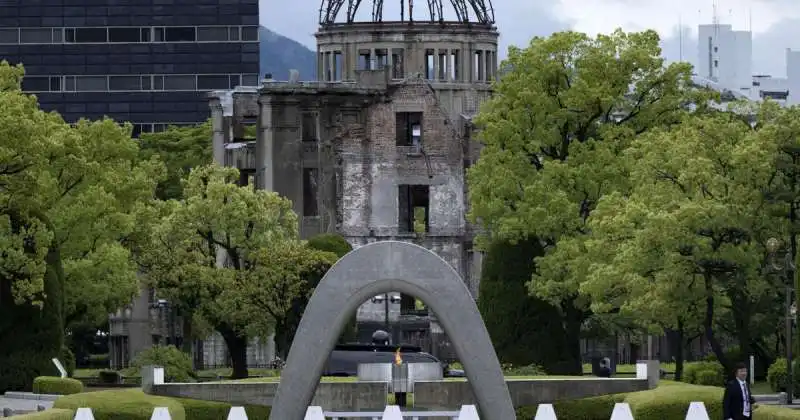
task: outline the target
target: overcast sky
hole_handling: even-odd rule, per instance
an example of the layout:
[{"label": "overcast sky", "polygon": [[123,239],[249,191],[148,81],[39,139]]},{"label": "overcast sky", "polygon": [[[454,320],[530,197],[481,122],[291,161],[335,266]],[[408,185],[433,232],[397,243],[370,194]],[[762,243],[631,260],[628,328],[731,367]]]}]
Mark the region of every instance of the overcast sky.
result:
[{"label": "overcast sky", "polygon": [[[626,32],[651,28],[660,33],[664,42],[664,54],[671,60],[682,58],[691,62],[697,61],[696,28],[699,23],[711,23],[713,15],[712,1],[674,0],[494,0],[497,25],[501,35],[501,47],[505,51],[509,45],[524,45],[534,36],[546,36],[555,31],[573,29],[591,34],[607,33],[621,26]],[[753,72],[758,73],[785,76],[785,48],[800,49],[800,0],[717,0],[716,10],[719,22],[732,24],[735,29],[745,30],[751,27],[753,32]],[[317,27],[320,0],[261,0],[261,24],[272,30],[314,48],[313,34]],[[397,20],[399,5],[397,0],[385,0],[384,11],[385,20]],[[368,18],[371,11],[371,0],[363,0],[361,17]],[[416,0],[418,10],[426,9],[425,0]],[[685,34],[681,43],[679,22],[683,25]]]}]

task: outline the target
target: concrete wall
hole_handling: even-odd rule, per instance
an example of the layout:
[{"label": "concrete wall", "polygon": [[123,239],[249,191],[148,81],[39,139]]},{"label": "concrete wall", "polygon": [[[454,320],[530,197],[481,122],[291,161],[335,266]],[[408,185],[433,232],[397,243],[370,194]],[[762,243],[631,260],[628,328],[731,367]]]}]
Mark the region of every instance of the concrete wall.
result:
[{"label": "concrete wall", "polygon": [[[151,393],[155,395],[223,402],[242,405],[247,404],[271,406],[278,387],[278,382],[260,382],[256,383],[240,382],[214,382],[210,383],[176,383],[153,385]],[[382,409],[387,403],[388,387],[386,383],[378,382],[341,382],[329,383],[321,382],[317,387],[312,405],[321,406],[324,410],[337,411],[352,411],[372,409]]]},{"label": "concrete wall", "polygon": [[[575,399],[610,394],[648,390],[648,381],[636,379],[609,379],[593,378],[591,379],[548,379],[526,380],[506,380],[515,407],[535,405],[542,403],[551,403],[558,400]],[[416,407],[442,409],[477,403],[470,383],[466,381],[430,381],[415,383],[414,403]]]}]

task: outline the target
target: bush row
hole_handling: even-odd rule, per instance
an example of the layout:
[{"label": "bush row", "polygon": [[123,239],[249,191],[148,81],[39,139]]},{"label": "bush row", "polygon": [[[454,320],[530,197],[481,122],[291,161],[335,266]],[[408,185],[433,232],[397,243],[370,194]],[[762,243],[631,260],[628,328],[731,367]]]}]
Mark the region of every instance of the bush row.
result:
[{"label": "bush row", "polygon": [[[215,402],[163,397],[144,394],[140,389],[124,389],[76,394],[58,398],[53,407],[61,410],[48,410],[39,414],[43,417],[30,417],[30,420],[62,420],[64,410],[73,415],[78,408],[85,407],[92,408],[95,420],[149,420],[155,407],[167,407],[173,420],[218,420],[226,418],[231,408],[231,404]],[[267,420],[271,409],[263,406],[245,406],[249,420]],[[27,416],[20,416],[18,420],[28,420]],[[52,417],[43,416],[52,412]]]},{"label": "bush row", "polygon": [[[554,407],[558,418],[562,420],[608,420],[616,403],[623,402],[628,403],[636,420],[684,420],[690,402],[699,401],[704,402],[710,418],[722,418],[722,388],[676,383],[664,381],[657,389],[626,394],[615,394],[577,400],[555,402]],[[55,409],[26,416],[19,416],[18,420],[68,420],[79,407],[91,407],[96,420],[149,420],[154,407],[168,407],[174,420],[217,420],[226,418],[230,404],[146,395],[137,389],[94,392],[65,396],[55,402]],[[759,420],[800,420],[800,411],[771,406],[759,406],[755,412]],[[250,420],[268,420],[270,408],[261,406],[247,406],[246,411]],[[517,419],[531,420],[535,417],[537,406],[517,408]]]}]

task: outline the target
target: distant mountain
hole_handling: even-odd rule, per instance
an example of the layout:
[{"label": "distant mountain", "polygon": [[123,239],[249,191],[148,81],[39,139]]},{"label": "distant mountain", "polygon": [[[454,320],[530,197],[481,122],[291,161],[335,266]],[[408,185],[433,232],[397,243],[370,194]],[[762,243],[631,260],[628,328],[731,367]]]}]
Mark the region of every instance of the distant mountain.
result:
[{"label": "distant mountain", "polygon": [[271,31],[261,25],[259,30],[260,42],[260,73],[262,77],[270,72],[275,80],[288,80],[290,70],[295,69],[299,71],[301,81],[307,81],[316,80],[316,53],[298,42]]}]

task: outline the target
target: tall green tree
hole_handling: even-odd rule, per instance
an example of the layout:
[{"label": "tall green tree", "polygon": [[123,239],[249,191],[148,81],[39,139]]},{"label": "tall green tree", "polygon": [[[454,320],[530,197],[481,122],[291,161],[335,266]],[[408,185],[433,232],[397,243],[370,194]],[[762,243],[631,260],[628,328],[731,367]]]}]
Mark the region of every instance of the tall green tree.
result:
[{"label": "tall green tree", "polygon": [[[800,235],[800,108],[796,107],[784,108],[773,102],[768,102],[761,108],[761,116],[764,135],[773,136],[777,144],[777,153],[774,160],[775,170],[775,175],[770,186],[766,192],[766,197],[773,206],[775,216],[782,219],[785,230],[776,237],[785,245],[786,249],[779,249],[778,252],[788,251],[795,261],[795,266],[800,260],[798,245],[798,235]],[[793,284],[795,295],[795,305],[800,309],[800,270],[794,270],[792,279],[785,279]],[[800,328],[797,332],[796,342],[800,344]]]},{"label": "tall green tree", "polygon": [[109,120],[93,122],[80,121],[72,127],[56,114],[41,112],[35,97],[23,93],[19,87],[24,69],[2,62],[0,66],[0,201],[0,301],[0,335],[13,338],[14,345],[2,346],[0,358],[0,389],[13,389],[29,387],[34,375],[52,371],[50,358],[58,356],[63,342],[63,327],[78,322],[100,322],[109,312],[130,301],[137,288],[135,268],[130,262],[128,250],[120,243],[134,226],[133,208],[138,201],[151,198],[161,170],[160,162],[138,160],[138,148],[130,139],[130,126],[120,126]]},{"label": "tall green tree", "polygon": [[594,38],[575,32],[557,33],[548,38],[536,38],[524,49],[512,47],[504,66],[510,70],[495,86],[494,96],[483,107],[476,121],[484,147],[476,164],[469,169],[468,178],[471,204],[470,219],[484,226],[488,237],[507,240],[538,236],[547,246],[546,255],[537,260],[537,268],[530,285],[532,292],[560,307],[570,345],[573,372],[580,372],[579,336],[581,325],[590,314],[588,300],[580,291],[579,285],[586,275],[584,240],[589,231],[588,219],[602,195],[630,188],[625,161],[619,155],[636,137],[653,129],[679,123],[687,112],[686,105],[695,100],[689,87],[691,66],[683,63],[666,65],[660,54],[658,35],[653,31],[626,33],[619,31]]},{"label": "tall green tree", "polygon": [[231,356],[234,378],[247,377],[246,349],[249,337],[256,335],[264,337],[285,320],[293,302],[304,290],[303,274],[315,270],[325,270],[336,260],[333,254],[309,249],[298,237],[297,216],[291,211],[291,202],[275,193],[237,185],[239,174],[235,168],[224,168],[214,165],[193,169],[184,186],[185,199],[164,203],[167,214],[151,232],[149,248],[141,250],[149,283],[168,299],[183,308],[191,308],[193,315],[201,318],[222,335]]},{"label": "tall green tree", "polygon": [[774,219],[767,215],[763,193],[774,173],[772,159],[776,151],[775,137],[756,131],[747,120],[734,113],[722,112],[689,117],[679,126],[651,132],[636,139],[625,153],[631,163],[631,178],[634,186],[629,194],[615,192],[602,198],[590,221],[591,234],[587,254],[596,261],[589,266],[589,274],[580,286],[582,291],[592,297],[592,310],[604,312],[614,307],[657,325],[679,327],[693,317],[701,320],[706,337],[719,361],[729,370],[735,361],[729,359],[719,339],[716,321],[720,307],[734,312],[737,327],[734,334],[739,341],[743,354],[753,354],[753,336],[750,329],[753,305],[763,296],[775,293],[763,276],[764,241],[775,233]]},{"label": "tall green tree", "polygon": [[564,363],[564,355],[569,353],[568,344],[564,339],[563,328],[560,315],[557,309],[547,302],[529,295],[527,285],[535,270],[534,257],[544,256],[544,248],[537,238],[531,238],[514,242],[497,241],[490,246],[483,260],[479,293],[478,306],[499,357],[503,363],[509,363],[515,366],[539,365],[552,374],[561,374],[571,371],[570,360]]}]

